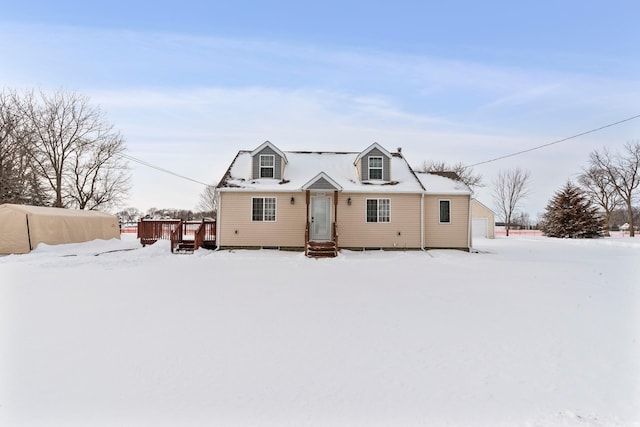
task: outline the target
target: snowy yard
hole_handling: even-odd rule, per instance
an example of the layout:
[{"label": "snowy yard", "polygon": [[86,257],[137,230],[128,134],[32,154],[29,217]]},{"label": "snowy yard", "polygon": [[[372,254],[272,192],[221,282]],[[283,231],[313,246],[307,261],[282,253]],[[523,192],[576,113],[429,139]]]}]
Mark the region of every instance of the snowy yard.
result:
[{"label": "snowy yard", "polygon": [[29,255],[0,257],[0,426],[613,426],[640,426],[640,239],[618,238],[582,241],[554,240],[538,237],[514,237],[477,241],[478,254],[453,251],[405,252],[344,252],[336,259],[311,260],[298,253],[270,251],[210,252],[202,249],[194,255],[171,255],[165,241],[143,249],[128,235],[125,240],[39,248]]}]

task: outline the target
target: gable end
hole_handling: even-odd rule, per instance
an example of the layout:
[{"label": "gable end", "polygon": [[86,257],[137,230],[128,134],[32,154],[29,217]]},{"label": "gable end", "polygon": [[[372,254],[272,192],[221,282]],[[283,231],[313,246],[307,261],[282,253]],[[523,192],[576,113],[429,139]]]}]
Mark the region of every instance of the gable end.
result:
[{"label": "gable end", "polygon": [[324,178],[320,178],[310,185],[307,189],[312,190],[334,190],[338,189],[336,188]]},{"label": "gable end", "polygon": [[361,168],[360,173],[361,179],[364,181],[368,181],[371,179],[369,175],[369,170],[370,158],[375,157],[382,158],[382,177],[381,181],[391,181],[390,166],[390,159],[387,155],[377,148],[372,148],[367,154],[362,157],[360,164]]},{"label": "gable end", "polygon": [[274,165],[273,178],[278,180],[282,180],[282,164],[283,160],[281,156],[273,149],[269,146],[266,146],[261,150],[252,154],[252,179],[260,179],[260,160],[261,156],[274,156]]}]

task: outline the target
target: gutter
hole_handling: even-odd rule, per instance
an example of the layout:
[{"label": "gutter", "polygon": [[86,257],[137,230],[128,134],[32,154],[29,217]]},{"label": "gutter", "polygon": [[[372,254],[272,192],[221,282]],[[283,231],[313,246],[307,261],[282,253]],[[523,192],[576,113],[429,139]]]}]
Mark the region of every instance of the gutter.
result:
[{"label": "gutter", "polygon": [[[410,190],[410,189],[394,191],[385,190],[385,187],[389,187],[393,188],[395,186],[375,185],[362,185],[361,187],[353,188],[346,188],[342,187],[339,191],[357,194],[422,194],[422,190],[418,189]],[[217,189],[220,193],[224,192],[235,193],[279,193],[298,193],[306,190],[302,187],[294,188],[278,188],[274,187],[270,188],[250,187],[227,187]],[[452,195],[452,193],[443,193],[448,195]]]},{"label": "gutter", "polygon": [[471,196],[469,196],[468,203],[468,248],[470,252],[472,248],[472,209]]},{"label": "gutter", "polygon": [[217,204],[216,209],[217,207],[216,216],[216,247],[214,251],[218,251],[219,250],[221,246],[220,242],[221,230],[221,196],[219,192],[218,191],[217,198]]},{"label": "gutter", "polygon": [[424,244],[424,198],[425,196],[424,191],[421,195],[420,214],[420,246],[422,251],[425,251]]}]

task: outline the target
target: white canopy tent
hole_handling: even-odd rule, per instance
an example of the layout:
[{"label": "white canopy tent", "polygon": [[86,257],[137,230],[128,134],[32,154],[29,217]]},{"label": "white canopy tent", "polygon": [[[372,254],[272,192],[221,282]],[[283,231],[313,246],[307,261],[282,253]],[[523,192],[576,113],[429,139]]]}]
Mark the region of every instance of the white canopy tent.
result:
[{"label": "white canopy tent", "polygon": [[1,204],[0,209],[0,254],[21,254],[28,253],[40,243],[52,244],[77,243],[100,239],[120,238],[120,232],[118,220],[116,216],[96,211],[91,211],[9,204]]}]

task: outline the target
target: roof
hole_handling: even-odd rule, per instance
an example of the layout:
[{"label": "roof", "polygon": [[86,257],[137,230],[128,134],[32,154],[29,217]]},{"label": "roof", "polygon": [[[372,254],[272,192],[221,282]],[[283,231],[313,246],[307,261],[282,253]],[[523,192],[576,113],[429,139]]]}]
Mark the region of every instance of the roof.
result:
[{"label": "roof", "polygon": [[354,165],[361,152],[311,152],[289,151],[285,152],[288,161],[283,180],[267,179],[251,179],[252,163],[251,151],[240,151],[217,187],[223,191],[240,191],[247,190],[271,192],[276,191],[302,191],[303,187],[320,174],[323,173],[341,187],[342,191],[349,192],[377,193],[386,192],[409,193],[422,193],[424,189],[411,168],[401,154],[395,153],[390,156],[392,178],[391,182],[362,182]]},{"label": "roof", "polygon": [[0,209],[4,209],[22,212],[26,214],[63,217],[113,217],[113,215],[97,211],[60,208],[12,204],[0,204]]},{"label": "roof", "polygon": [[483,203],[478,200],[479,199],[473,198],[472,198],[471,202],[479,205],[483,208],[489,211],[495,215],[495,212],[490,208]]},{"label": "roof", "polygon": [[473,194],[468,186],[458,179],[454,179],[453,176],[458,177],[458,175],[452,172],[439,172],[435,173],[429,172],[416,172],[416,175],[423,185],[426,191],[426,194],[436,194],[459,195],[468,195]]}]

